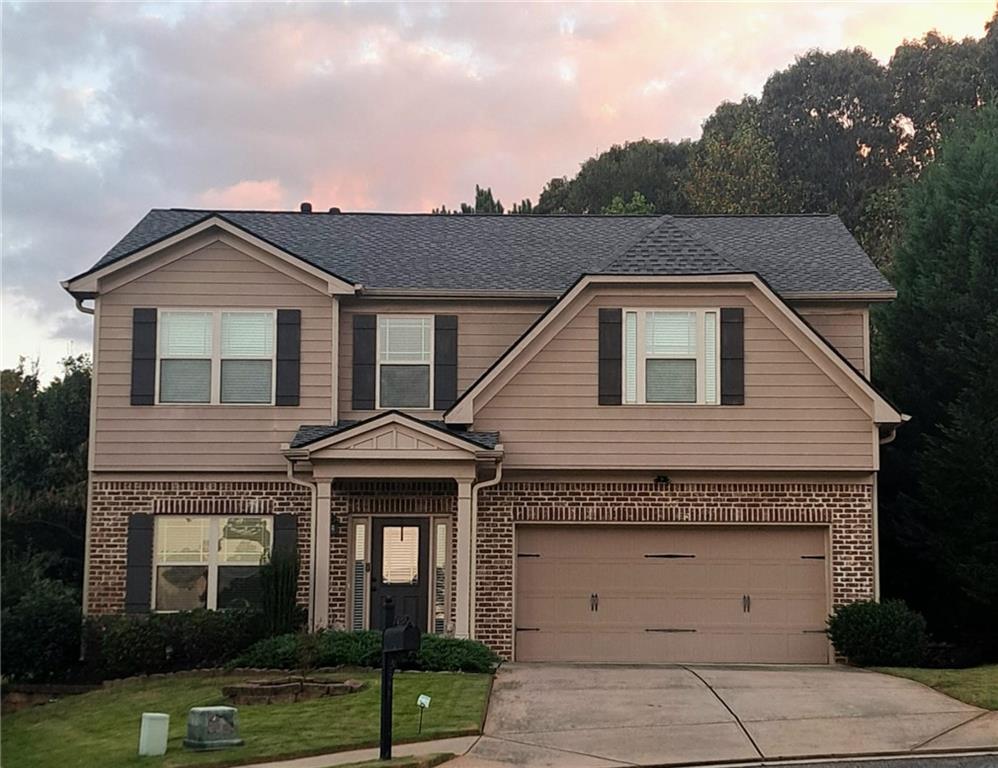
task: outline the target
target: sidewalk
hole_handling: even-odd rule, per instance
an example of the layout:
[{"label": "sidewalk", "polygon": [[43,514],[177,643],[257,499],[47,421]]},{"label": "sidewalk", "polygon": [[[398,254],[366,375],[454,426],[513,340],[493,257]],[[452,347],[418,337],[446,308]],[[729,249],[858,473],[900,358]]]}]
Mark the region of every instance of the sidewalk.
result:
[{"label": "sidewalk", "polygon": [[[379,751],[377,747],[368,748],[286,760],[278,760],[243,766],[239,768],[326,768],[378,759]],[[452,738],[398,745],[393,746],[393,757],[422,756],[439,753],[452,753],[459,756],[467,752],[477,740],[478,735]]]}]

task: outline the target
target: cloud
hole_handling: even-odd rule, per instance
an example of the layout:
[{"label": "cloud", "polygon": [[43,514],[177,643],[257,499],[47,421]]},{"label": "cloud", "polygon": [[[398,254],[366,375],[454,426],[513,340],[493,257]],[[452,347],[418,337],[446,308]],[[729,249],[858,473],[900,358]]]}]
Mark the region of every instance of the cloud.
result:
[{"label": "cloud", "polygon": [[536,196],[548,178],[574,173],[583,159],[616,143],[643,137],[693,138],[718,102],[759,92],[767,76],[809,49],[864,45],[884,59],[904,37],[917,37],[933,26],[952,36],[980,35],[992,9],[985,4],[838,5],[548,4],[24,4],[3,6],[3,198],[4,366],[22,352],[61,355],[70,339],[76,348],[88,334],[89,318],[76,312],[56,282],[87,268],[152,206],[293,207],[306,198],[320,209],[410,211],[469,200],[476,183],[490,186],[506,202]]},{"label": "cloud", "polygon": [[265,180],[244,180],[223,188],[213,188],[206,190],[199,195],[197,201],[198,207],[220,209],[280,209],[287,206],[288,195],[279,180],[275,179]]}]

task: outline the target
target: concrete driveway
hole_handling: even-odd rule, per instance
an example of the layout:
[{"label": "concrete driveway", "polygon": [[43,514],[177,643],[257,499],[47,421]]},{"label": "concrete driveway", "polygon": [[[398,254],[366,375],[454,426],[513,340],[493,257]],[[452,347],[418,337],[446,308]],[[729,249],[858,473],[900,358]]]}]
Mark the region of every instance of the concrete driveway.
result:
[{"label": "concrete driveway", "polygon": [[945,696],[912,681],[845,667],[540,665],[516,664],[502,666],[497,675],[483,736],[467,754],[453,763],[456,768],[520,765],[582,768],[627,765],[662,765],[793,757],[926,752],[955,749],[998,749],[998,713],[988,713]]}]

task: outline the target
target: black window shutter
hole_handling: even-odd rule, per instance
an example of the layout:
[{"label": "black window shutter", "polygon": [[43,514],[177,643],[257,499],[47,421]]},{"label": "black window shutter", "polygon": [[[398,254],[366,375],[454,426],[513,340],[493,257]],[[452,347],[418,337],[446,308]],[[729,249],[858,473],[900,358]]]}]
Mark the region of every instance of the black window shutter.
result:
[{"label": "black window shutter", "polygon": [[155,401],[156,357],[157,313],[156,308],[133,308],[131,379],[131,405],[153,405]]},{"label": "black window shutter", "polygon": [[300,402],[300,362],[301,340],[301,311],[297,309],[278,309],[277,314],[277,359],[275,403],[278,406],[298,406]]},{"label": "black window shutter", "polygon": [[434,321],[434,410],[446,410],[457,400],[458,317],[453,315],[436,315]]},{"label": "black window shutter", "polygon": [[132,514],[128,520],[126,558],[125,613],[148,613],[151,609],[153,570],[153,542],[154,516],[147,514]]},{"label": "black window shutter", "polygon": [[744,389],[744,310],[740,308],[721,308],[721,323],[721,405],[744,405],[745,400]]},{"label": "black window shutter", "polygon": [[273,554],[289,554],[294,555],[297,551],[297,514],[280,514],[274,516],[273,545]]},{"label": "black window shutter", "polygon": [[598,385],[598,404],[603,405],[621,405],[622,398],[622,310],[618,308],[599,308],[598,353],[599,360]]},{"label": "black window shutter", "polygon": [[373,410],[375,405],[376,346],[377,316],[372,314],[358,314],[353,316],[353,343],[352,406],[354,410]]}]

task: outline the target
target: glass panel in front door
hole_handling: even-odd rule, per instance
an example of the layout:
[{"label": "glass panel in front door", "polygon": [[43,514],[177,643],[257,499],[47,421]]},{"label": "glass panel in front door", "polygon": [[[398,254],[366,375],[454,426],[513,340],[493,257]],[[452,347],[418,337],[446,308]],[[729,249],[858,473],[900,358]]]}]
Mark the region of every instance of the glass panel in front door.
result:
[{"label": "glass panel in front door", "polygon": [[382,533],[382,583],[386,585],[417,585],[419,581],[419,541],[420,529],[416,526],[384,526]]}]

